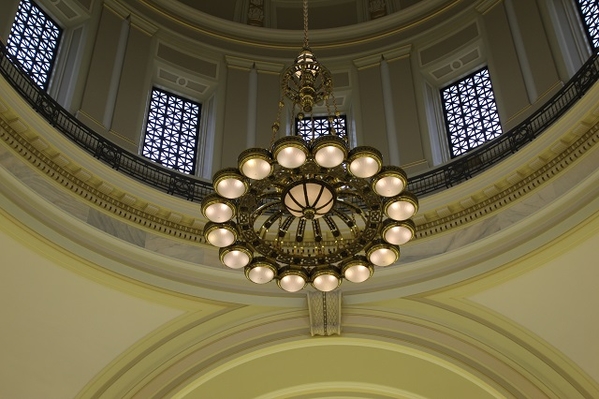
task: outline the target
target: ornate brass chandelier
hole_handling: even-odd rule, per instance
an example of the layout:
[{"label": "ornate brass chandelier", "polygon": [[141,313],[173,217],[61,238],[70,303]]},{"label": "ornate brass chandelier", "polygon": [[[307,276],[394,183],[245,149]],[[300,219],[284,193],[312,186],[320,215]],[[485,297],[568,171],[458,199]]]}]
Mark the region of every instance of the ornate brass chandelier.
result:
[{"label": "ornate brass chandelier", "polygon": [[[271,149],[253,148],[243,151],[238,157],[238,168],[221,169],[213,177],[213,186],[216,192],[204,198],[201,207],[203,215],[209,220],[204,227],[204,235],[208,243],[220,248],[219,257],[223,264],[234,269],[244,269],[246,278],[259,285],[275,280],[280,288],[289,292],[299,291],[309,283],[318,290],[326,292],[336,289],[344,279],[357,283],[365,281],[373,274],[375,266],[384,267],[396,263],[400,254],[399,246],[414,238],[415,226],[411,218],[418,209],[417,197],[406,191],[407,176],[400,167],[383,165],[382,154],[373,147],[359,146],[349,150],[347,142],[332,128],[329,134],[318,137],[309,143],[299,136],[277,137],[280,127],[280,118],[286,99],[292,103],[292,115],[300,119],[312,114],[315,104],[325,104],[331,126],[339,114],[334,100],[331,74],[315,57],[308,44],[308,6],[303,0],[304,48],[281,78],[282,94],[272,136]],[[330,110],[332,102],[334,115]]]}]

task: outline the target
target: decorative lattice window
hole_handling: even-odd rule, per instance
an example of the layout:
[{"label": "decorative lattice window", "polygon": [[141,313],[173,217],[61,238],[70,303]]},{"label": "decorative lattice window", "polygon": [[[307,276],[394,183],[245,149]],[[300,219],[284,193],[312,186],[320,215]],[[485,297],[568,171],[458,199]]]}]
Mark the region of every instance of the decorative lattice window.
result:
[{"label": "decorative lattice window", "polygon": [[332,127],[335,131],[335,134],[347,141],[347,127],[345,115],[341,115],[333,118],[332,123],[327,116],[317,117],[311,117],[313,118],[306,117],[302,119],[296,119],[296,135],[300,136],[305,140],[309,142],[323,135],[328,135],[332,133]]},{"label": "decorative lattice window", "polygon": [[148,113],[142,155],[164,166],[184,173],[191,174],[195,172],[197,146],[201,105],[176,95],[153,87]]},{"label": "decorative lattice window", "polygon": [[580,12],[582,19],[586,29],[586,33],[589,39],[590,44],[595,50],[599,49],[599,0],[578,0],[578,8]]},{"label": "decorative lattice window", "polygon": [[502,134],[502,130],[496,105],[488,69],[484,68],[441,90],[448,139],[452,158],[467,152]]},{"label": "decorative lattice window", "polygon": [[21,0],[7,43],[7,51],[17,59],[21,66],[42,89],[47,89],[49,78],[55,61],[62,30],[53,20],[34,3],[29,0]]}]

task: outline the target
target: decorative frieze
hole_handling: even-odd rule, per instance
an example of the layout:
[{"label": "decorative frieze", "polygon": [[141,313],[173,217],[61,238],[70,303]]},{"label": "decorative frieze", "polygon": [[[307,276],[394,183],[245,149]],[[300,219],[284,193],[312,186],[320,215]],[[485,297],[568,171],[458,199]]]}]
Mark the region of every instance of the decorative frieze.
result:
[{"label": "decorative frieze", "polygon": [[250,0],[249,5],[247,19],[247,24],[253,26],[264,27],[264,0]]},{"label": "decorative frieze", "polygon": [[386,2],[385,0],[369,0],[369,9],[370,19],[373,20],[384,16],[387,15],[387,11]]}]

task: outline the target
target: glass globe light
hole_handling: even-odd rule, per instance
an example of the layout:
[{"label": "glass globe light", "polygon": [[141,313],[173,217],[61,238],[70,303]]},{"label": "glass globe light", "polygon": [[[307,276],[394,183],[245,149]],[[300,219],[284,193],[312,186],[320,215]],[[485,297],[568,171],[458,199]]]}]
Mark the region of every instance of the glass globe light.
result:
[{"label": "glass globe light", "polygon": [[332,291],[337,288],[341,284],[341,280],[339,272],[335,269],[331,267],[328,267],[320,269],[314,269],[312,276],[312,285],[318,290],[322,292],[328,292]]},{"label": "glass globe light", "polygon": [[300,136],[286,136],[278,140],[273,144],[272,153],[277,162],[283,167],[290,169],[298,168],[304,164],[307,158],[309,152],[305,142]]},{"label": "glass globe light", "polygon": [[291,214],[297,217],[303,217],[307,219],[314,219],[322,217],[331,210],[335,202],[336,196],[333,188],[323,181],[315,179],[306,179],[289,186],[283,193],[282,197],[284,205]]},{"label": "glass globe light", "polygon": [[216,192],[223,197],[229,199],[235,199],[244,195],[248,189],[248,182],[238,170],[234,168],[225,168],[215,173],[213,177],[213,185]]},{"label": "glass globe light", "polygon": [[302,268],[298,267],[286,267],[281,270],[279,274],[279,279],[277,283],[279,287],[288,292],[295,292],[299,291],[305,287],[308,278],[306,272]]},{"label": "glass globe light", "polygon": [[356,147],[349,152],[348,157],[348,161],[349,165],[348,170],[353,175],[360,178],[369,178],[377,174],[381,170],[382,164],[382,154],[376,148],[365,146],[359,146],[361,147]]},{"label": "glass globe light", "polygon": [[320,166],[327,168],[332,168],[340,165],[344,161],[348,151],[346,142],[338,136],[327,135],[325,136],[321,136],[314,140],[312,148],[312,154],[313,152],[315,162]]},{"label": "glass globe light", "polygon": [[402,221],[400,222],[388,219],[383,223],[382,234],[383,239],[393,245],[402,245],[406,243],[411,240],[414,236],[415,231],[415,227],[414,223],[410,220]]},{"label": "glass globe light", "polygon": [[238,160],[239,169],[242,173],[242,174],[251,179],[257,180],[261,180],[269,176],[272,171],[272,167],[271,163],[272,159],[268,150],[261,148],[251,148],[244,151],[239,155]]},{"label": "glass globe light", "polygon": [[226,223],[220,223],[207,222],[204,228],[204,235],[207,241],[211,244],[217,247],[226,247],[234,243],[237,237],[237,232],[235,227],[232,222]]},{"label": "glass globe light", "polygon": [[377,266],[382,266],[380,267],[388,266],[392,264],[398,260],[400,253],[399,248],[395,245],[389,244],[381,240],[377,240],[370,245],[366,250],[366,254],[371,263]]},{"label": "glass globe light", "polygon": [[245,267],[244,271],[247,278],[251,281],[257,284],[264,284],[269,282],[273,279],[276,274],[277,270],[275,263],[263,257],[257,257],[247,266]]},{"label": "glass globe light", "polygon": [[242,243],[238,243],[224,248],[219,249],[219,258],[221,262],[226,266],[233,269],[237,269],[242,268],[248,265],[252,259],[252,252]]},{"label": "glass globe light", "polygon": [[405,173],[401,168],[394,166],[384,166],[380,173],[373,178],[372,185],[375,192],[381,196],[386,197],[393,197],[401,193],[407,185],[407,177]]},{"label": "glass globe light", "polygon": [[216,223],[223,223],[232,219],[235,215],[235,206],[231,201],[222,197],[215,193],[205,196],[201,204],[201,213],[209,220]]},{"label": "glass globe light", "polygon": [[409,219],[416,214],[418,207],[418,203],[417,199],[413,194],[408,192],[405,192],[400,195],[392,198],[385,202],[384,207],[384,211],[386,215],[390,218],[394,220],[400,221]]},{"label": "glass globe light", "polygon": [[372,264],[368,261],[366,257],[362,256],[357,256],[342,264],[342,273],[344,278],[354,283],[360,283],[365,281],[369,279],[372,275],[374,271]]}]

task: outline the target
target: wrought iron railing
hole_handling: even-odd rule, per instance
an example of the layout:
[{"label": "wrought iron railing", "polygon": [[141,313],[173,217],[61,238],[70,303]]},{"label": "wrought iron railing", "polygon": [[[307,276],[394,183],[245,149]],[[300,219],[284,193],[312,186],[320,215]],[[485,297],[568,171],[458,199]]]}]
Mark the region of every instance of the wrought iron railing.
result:
[{"label": "wrought iron railing", "polygon": [[469,179],[496,164],[523,147],[541,134],[567,111],[588,91],[599,78],[599,53],[595,53],[565,85],[545,104],[517,126],[493,140],[437,168],[410,178],[410,190],[420,197],[455,185]]},{"label": "wrought iron railing", "polygon": [[[4,44],[0,43],[0,73],[29,104],[53,126],[90,154],[115,169],[131,177],[166,193],[192,201],[199,201],[206,195],[214,191],[211,184],[196,177],[180,173],[161,166],[138,155],[125,150],[86,126],[61,106],[37,85],[18,65],[11,55],[7,53]],[[505,133],[498,138],[439,167],[418,175],[410,177],[409,190],[419,197],[451,187],[471,178],[494,165],[520,149],[538,136],[570,108],[576,101],[582,97],[599,78],[599,52],[590,58],[565,86],[544,105],[516,127]]]}]

